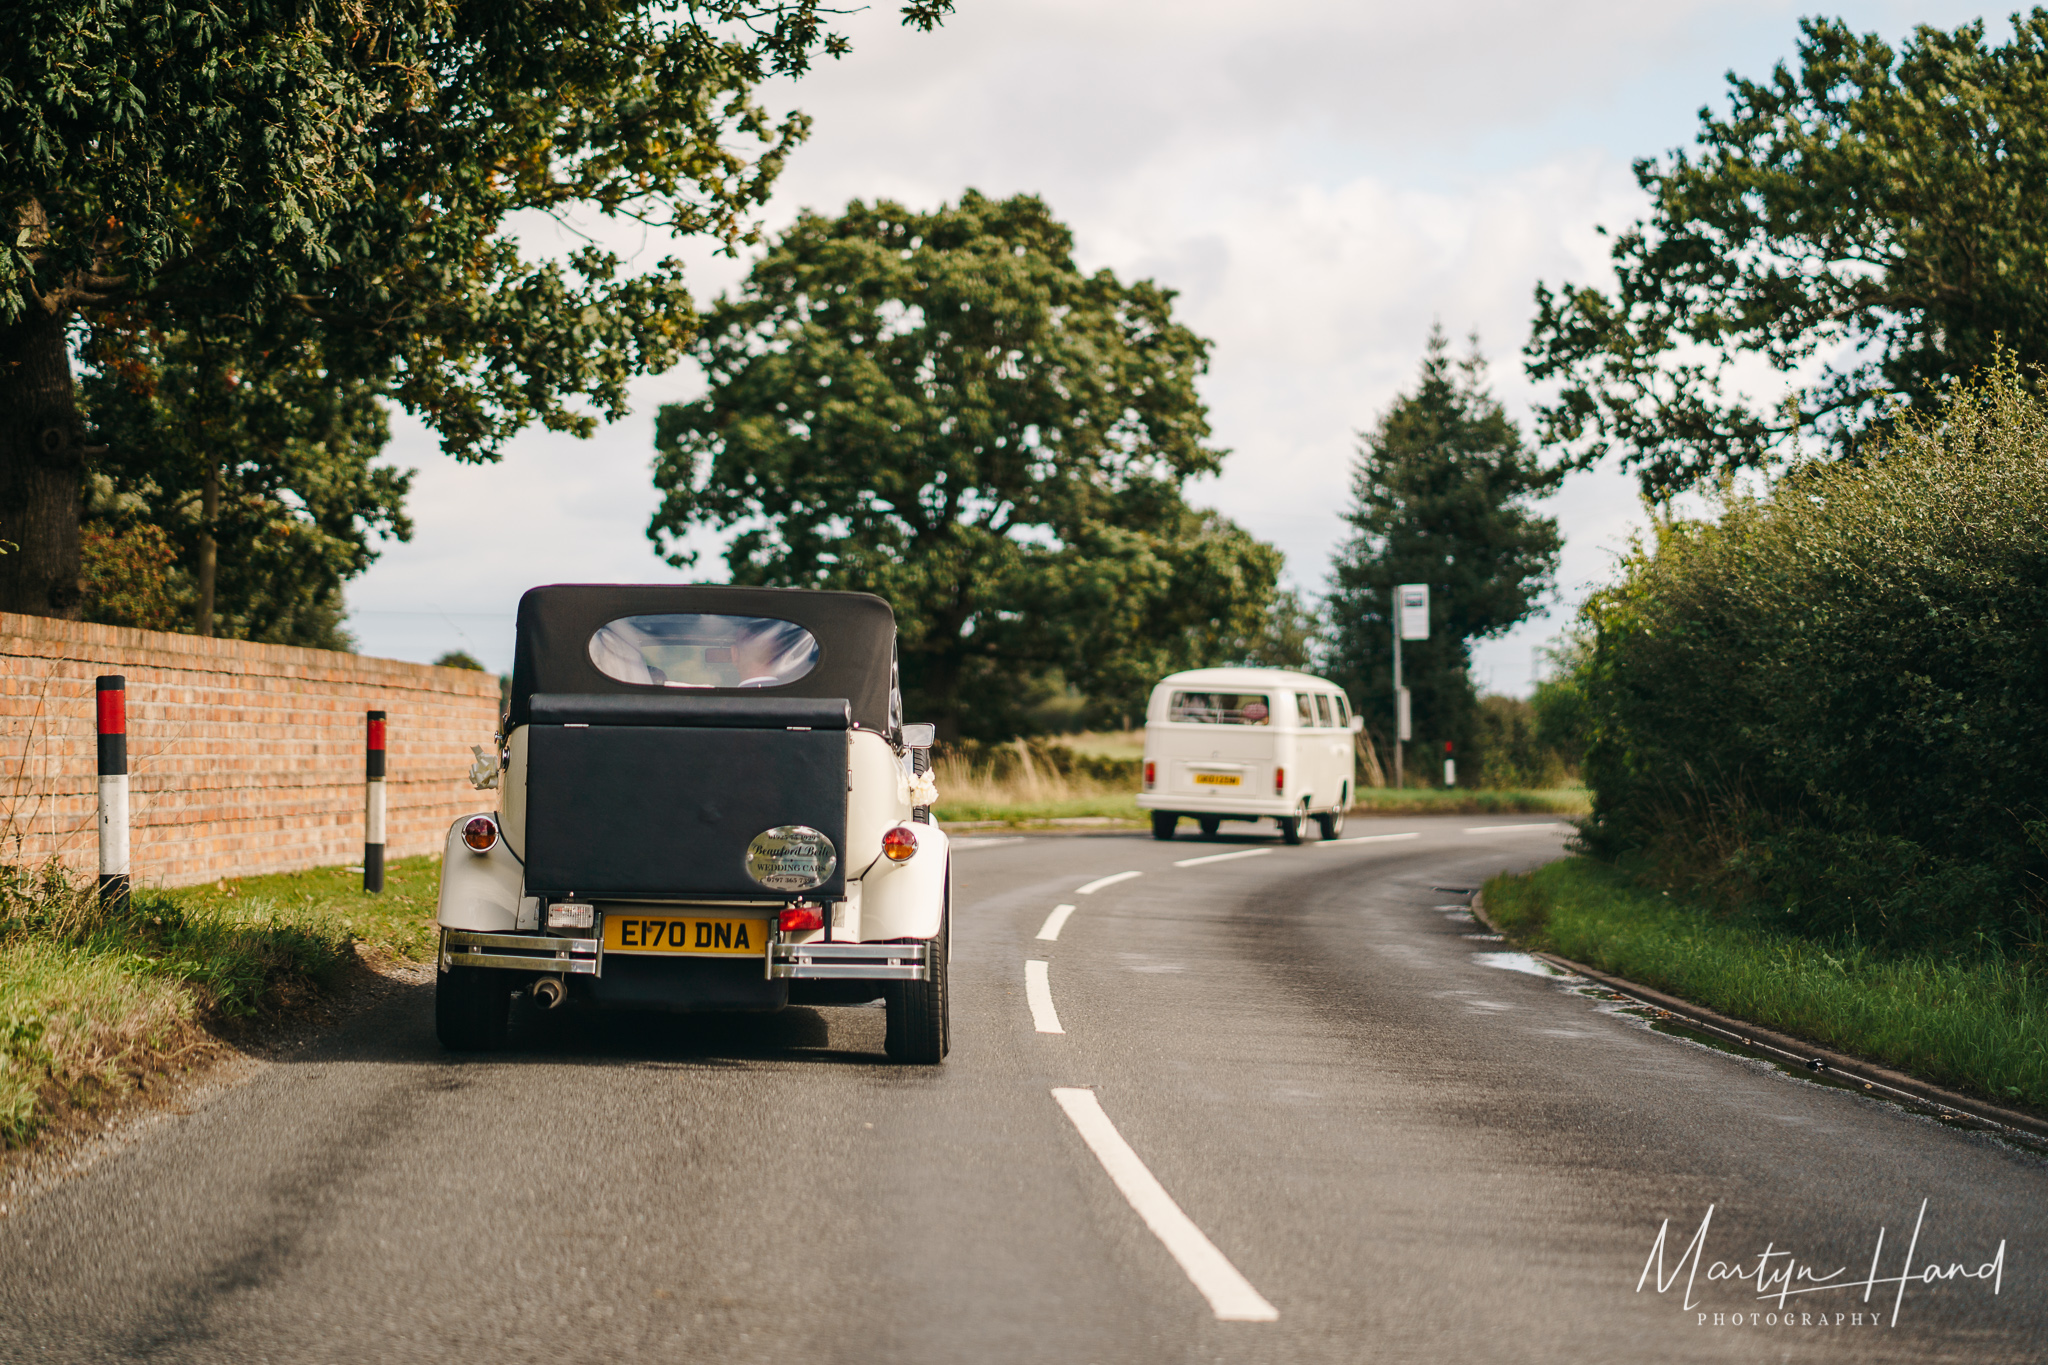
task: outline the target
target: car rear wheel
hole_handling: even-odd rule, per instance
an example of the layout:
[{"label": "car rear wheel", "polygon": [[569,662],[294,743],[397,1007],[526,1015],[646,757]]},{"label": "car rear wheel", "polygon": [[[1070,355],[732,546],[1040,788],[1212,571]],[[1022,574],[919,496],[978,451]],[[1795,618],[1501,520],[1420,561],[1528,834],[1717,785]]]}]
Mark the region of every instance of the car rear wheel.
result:
[{"label": "car rear wheel", "polygon": [[939,933],[929,941],[927,960],[928,974],[926,980],[888,982],[886,994],[885,1050],[892,1060],[907,1065],[935,1065],[942,1062],[949,1048],[949,996],[947,962],[950,934],[951,873],[948,867],[945,904]]},{"label": "car rear wheel", "polygon": [[1179,818],[1177,814],[1155,810],[1151,816],[1152,836],[1157,840],[1169,840],[1174,838]]},{"label": "car rear wheel", "polygon": [[1282,817],[1277,821],[1283,842],[1290,845],[1297,845],[1302,843],[1303,818],[1299,816]]},{"label": "car rear wheel", "polygon": [[435,996],[435,1024],[437,1037],[444,1048],[455,1051],[496,1051],[504,1049],[509,1039],[510,1004],[516,982],[514,974],[501,970],[454,966],[437,976]]},{"label": "car rear wheel", "polygon": [[1214,818],[1199,818],[1198,825],[1203,839],[1214,839],[1218,834],[1221,823],[1220,819]]},{"label": "car rear wheel", "polygon": [[1335,811],[1316,816],[1319,829],[1320,837],[1325,840],[1333,840],[1339,837],[1344,829],[1346,812],[1341,808]]}]

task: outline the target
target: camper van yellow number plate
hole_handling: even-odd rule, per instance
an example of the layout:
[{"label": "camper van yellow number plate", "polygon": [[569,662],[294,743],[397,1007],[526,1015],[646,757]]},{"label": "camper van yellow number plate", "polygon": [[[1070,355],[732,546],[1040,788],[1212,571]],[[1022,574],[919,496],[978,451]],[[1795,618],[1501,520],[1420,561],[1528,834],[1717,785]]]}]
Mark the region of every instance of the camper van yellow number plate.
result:
[{"label": "camper van yellow number plate", "polygon": [[644,916],[611,912],[604,916],[603,945],[606,952],[688,955],[736,955],[764,956],[769,936],[769,921],[759,919]]},{"label": "camper van yellow number plate", "polygon": [[1241,775],[1234,773],[1198,772],[1193,775],[1193,784],[1200,785],[1227,787],[1236,787],[1242,784]]}]

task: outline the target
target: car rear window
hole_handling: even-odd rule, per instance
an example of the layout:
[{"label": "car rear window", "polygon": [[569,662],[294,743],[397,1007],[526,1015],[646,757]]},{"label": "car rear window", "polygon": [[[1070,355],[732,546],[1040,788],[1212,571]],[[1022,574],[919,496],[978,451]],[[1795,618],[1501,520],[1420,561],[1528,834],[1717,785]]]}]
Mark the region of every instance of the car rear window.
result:
[{"label": "car rear window", "polygon": [[771,618],[691,613],[628,616],[613,620],[593,634],[588,648],[593,664],[608,677],[628,683],[684,688],[756,688],[781,686],[810,674],[819,657],[819,643],[806,629],[792,622]]},{"label": "car rear window", "polygon": [[1174,692],[1171,697],[1168,718],[1170,722],[1245,725],[1266,725],[1270,719],[1270,704],[1268,695],[1218,692]]}]

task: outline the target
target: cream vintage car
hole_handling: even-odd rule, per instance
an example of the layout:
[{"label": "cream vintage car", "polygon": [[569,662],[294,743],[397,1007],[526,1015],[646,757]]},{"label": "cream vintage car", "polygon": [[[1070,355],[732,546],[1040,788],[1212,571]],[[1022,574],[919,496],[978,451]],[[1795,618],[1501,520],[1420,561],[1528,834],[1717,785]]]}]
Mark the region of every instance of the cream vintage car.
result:
[{"label": "cream vintage car", "polygon": [[506,1045],[513,998],[524,993],[535,1006],[660,1011],[776,1011],[790,1005],[886,1002],[886,1051],[901,1063],[938,1064],[948,1050],[948,956],[951,885],[948,839],[931,820],[930,726],[902,724],[893,613],[884,600],[867,594],[716,586],[555,585],[533,589],[520,602],[512,685],[496,756],[480,753],[472,781],[498,790],[498,808],[457,819],[447,835],[438,910],[441,937],[435,1011],[438,1037],[451,1050],[490,1050]]}]

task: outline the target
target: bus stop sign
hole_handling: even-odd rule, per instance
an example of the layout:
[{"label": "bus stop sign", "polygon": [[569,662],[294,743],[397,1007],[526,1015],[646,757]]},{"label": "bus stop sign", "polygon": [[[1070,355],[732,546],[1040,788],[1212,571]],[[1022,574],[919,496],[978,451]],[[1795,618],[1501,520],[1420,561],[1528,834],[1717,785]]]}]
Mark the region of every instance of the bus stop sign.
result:
[{"label": "bus stop sign", "polygon": [[1424,640],[1429,638],[1429,589],[1427,584],[1409,584],[1400,586],[1396,589],[1399,606],[1399,625],[1401,638],[1405,640]]}]

